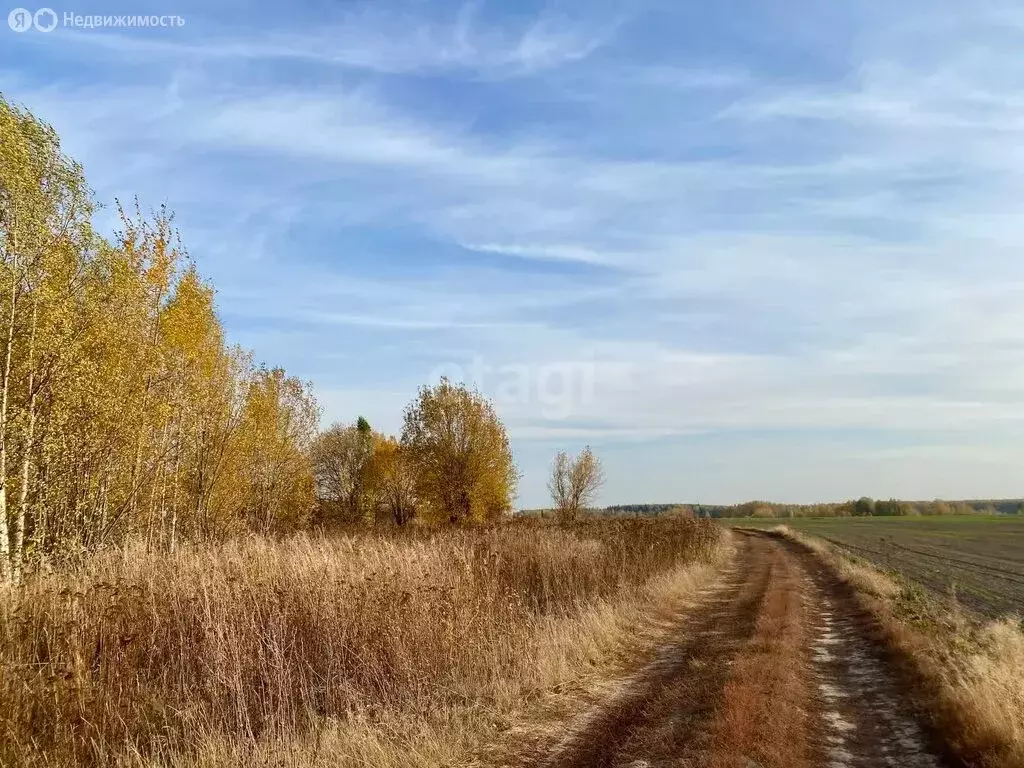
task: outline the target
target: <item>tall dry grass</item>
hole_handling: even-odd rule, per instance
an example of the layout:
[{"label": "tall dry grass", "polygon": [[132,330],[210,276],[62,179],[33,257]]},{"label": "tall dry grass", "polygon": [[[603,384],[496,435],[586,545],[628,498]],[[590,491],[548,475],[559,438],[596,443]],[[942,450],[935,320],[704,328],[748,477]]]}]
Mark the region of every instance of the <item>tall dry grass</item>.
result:
[{"label": "tall dry grass", "polygon": [[131,548],[96,556],[74,572],[34,575],[19,591],[0,596],[0,765],[219,765],[339,763],[426,765],[448,762],[473,747],[481,729],[499,729],[511,710],[527,707],[567,669],[557,659],[573,653],[561,640],[585,646],[595,618],[617,602],[635,600],[651,580],[685,564],[710,561],[720,544],[717,528],[695,521],[613,521],[565,528],[535,525],[386,534],[361,533],[282,540],[250,539],[212,548],[189,548],[167,555]]},{"label": "tall dry grass", "polygon": [[811,549],[859,594],[862,603],[877,617],[886,643],[907,662],[922,683],[919,693],[931,712],[935,725],[967,764],[993,768],[1021,768],[1024,764],[1024,625],[1019,617],[1006,617],[997,621],[986,621],[967,614],[958,605],[929,598],[921,590],[877,570],[867,563],[856,561],[828,543],[781,525],[773,530]]}]

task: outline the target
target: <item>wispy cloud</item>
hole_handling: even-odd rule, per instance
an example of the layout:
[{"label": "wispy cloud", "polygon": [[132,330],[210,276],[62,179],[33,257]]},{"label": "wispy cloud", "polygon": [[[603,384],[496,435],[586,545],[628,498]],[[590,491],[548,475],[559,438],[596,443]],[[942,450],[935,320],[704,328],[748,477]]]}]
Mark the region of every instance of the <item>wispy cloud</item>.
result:
[{"label": "wispy cloud", "polygon": [[546,13],[522,23],[497,25],[481,17],[482,3],[465,2],[454,14],[435,19],[393,10],[374,4],[358,5],[318,19],[300,29],[280,30],[280,19],[275,19],[271,30],[251,29],[243,36],[227,31],[208,34],[197,40],[181,40],[170,37],[155,38],[124,33],[61,31],[56,36],[71,44],[100,49],[117,56],[159,56],[169,59],[188,58],[205,62],[230,61],[294,61],[394,75],[414,73],[420,75],[467,71],[482,77],[509,77],[526,76],[583,60],[612,40],[620,19],[577,21],[560,14]]}]

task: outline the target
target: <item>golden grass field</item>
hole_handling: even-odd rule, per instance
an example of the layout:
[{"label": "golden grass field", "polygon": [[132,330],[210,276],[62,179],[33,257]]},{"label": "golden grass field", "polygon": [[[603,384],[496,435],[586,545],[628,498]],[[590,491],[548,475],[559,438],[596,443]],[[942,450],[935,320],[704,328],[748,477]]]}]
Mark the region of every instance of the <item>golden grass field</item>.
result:
[{"label": "golden grass field", "polygon": [[583,523],[569,528],[526,524],[479,528],[305,536],[278,541],[256,538],[162,555],[135,548],[98,554],[76,571],[37,575],[0,601],[0,765],[30,766],[191,765],[446,765],[468,759],[559,685],[577,681],[616,656],[618,643],[638,627],[644,610],[679,585],[666,575],[687,574],[686,586],[710,577],[722,543],[718,528],[693,521]]}]

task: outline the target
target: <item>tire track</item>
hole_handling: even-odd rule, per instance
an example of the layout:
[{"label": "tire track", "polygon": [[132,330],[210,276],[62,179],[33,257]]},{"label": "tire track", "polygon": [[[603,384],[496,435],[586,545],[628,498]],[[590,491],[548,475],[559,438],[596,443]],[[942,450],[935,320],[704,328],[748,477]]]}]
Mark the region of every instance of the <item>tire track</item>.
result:
[{"label": "tire track", "polygon": [[679,753],[682,743],[696,736],[708,738],[707,723],[712,719],[733,655],[753,632],[758,609],[770,577],[772,544],[759,537],[744,537],[739,555],[739,573],[706,605],[685,618],[678,633],[679,641],[664,648],[652,662],[619,685],[618,692],[571,723],[565,736],[546,754],[525,760],[522,764],[550,768],[599,768],[625,766],[650,758],[650,753]]},{"label": "tire track", "polygon": [[806,595],[813,661],[812,678],[817,688],[818,748],[828,768],[950,768],[957,765],[938,736],[923,723],[912,696],[912,681],[890,663],[876,638],[878,634],[874,621],[859,605],[851,589],[845,585],[813,554],[793,542],[783,541],[779,544],[789,551],[809,576],[809,587]]},{"label": "tire track", "polygon": [[516,763],[538,768],[809,768],[820,766],[831,768],[953,768],[940,743],[919,723],[904,680],[890,666],[875,641],[870,619],[860,608],[854,595],[812,553],[793,543],[763,533],[737,532],[741,537],[737,569],[706,603],[692,608],[680,622],[676,640],[661,649],[654,660],[616,686],[615,692],[570,723],[561,739]]}]

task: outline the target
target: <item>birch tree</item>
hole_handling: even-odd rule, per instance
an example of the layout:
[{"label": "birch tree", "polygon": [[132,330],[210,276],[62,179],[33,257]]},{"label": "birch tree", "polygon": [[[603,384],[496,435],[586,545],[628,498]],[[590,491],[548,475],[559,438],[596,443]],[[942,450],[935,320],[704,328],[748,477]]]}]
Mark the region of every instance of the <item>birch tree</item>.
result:
[{"label": "birch tree", "polygon": [[[88,255],[92,240],[89,219],[93,207],[80,166],[62,154],[59,140],[52,128],[0,97],[0,230],[0,303],[3,307],[2,354],[0,372],[0,578],[19,578],[24,558],[41,389],[54,385],[53,372],[68,348],[66,309],[74,306],[81,286],[82,263]],[[11,489],[17,490],[17,503],[11,506]]]}]

